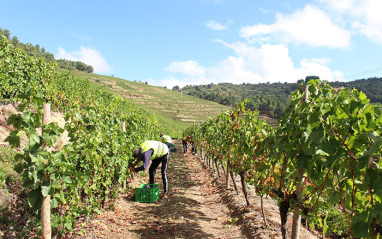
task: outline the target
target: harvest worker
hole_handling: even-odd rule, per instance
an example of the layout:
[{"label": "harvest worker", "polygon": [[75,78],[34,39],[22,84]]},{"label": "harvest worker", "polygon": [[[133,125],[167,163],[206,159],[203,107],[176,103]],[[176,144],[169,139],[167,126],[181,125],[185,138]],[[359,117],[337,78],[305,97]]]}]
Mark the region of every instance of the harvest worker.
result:
[{"label": "harvest worker", "polygon": [[182,138],[182,142],[184,154],[186,154],[188,149],[188,141],[190,140],[190,136],[186,135],[188,136],[184,136],[186,137]]},{"label": "harvest worker", "polygon": [[166,135],[164,135],[163,132],[160,136],[163,144],[164,142],[168,147],[169,151],[171,149],[172,141],[170,136]]},{"label": "harvest worker", "polygon": [[161,162],[161,170],[163,182],[165,197],[167,197],[168,191],[167,168],[169,157],[169,151],[168,147],[164,144],[158,141],[145,141],[141,146],[141,147],[134,150],[134,157],[138,162],[143,160],[143,165],[137,168],[130,167],[130,172],[137,172],[145,170],[148,166],[151,159],[152,161],[151,165],[149,169],[149,184],[154,184],[155,172]]}]

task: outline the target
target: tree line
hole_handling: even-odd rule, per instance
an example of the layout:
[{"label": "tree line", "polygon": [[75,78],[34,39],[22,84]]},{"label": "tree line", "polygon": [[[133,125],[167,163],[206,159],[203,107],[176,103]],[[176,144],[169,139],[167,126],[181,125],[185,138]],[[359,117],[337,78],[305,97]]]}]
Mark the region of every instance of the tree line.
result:
[{"label": "tree line", "polygon": [[[275,118],[279,118],[285,115],[286,110],[290,104],[290,97],[292,92],[297,90],[300,83],[304,81],[304,79],[300,79],[294,83],[267,83],[251,84],[247,83],[239,84],[226,83],[199,85],[187,85],[181,89],[177,86],[173,87],[173,90],[182,91],[183,93],[225,105],[234,106],[245,99],[250,99],[246,107],[249,110],[257,110],[263,114]],[[335,88],[343,88],[356,89],[365,93],[370,101],[370,103],[382,103],[382,77],[372,77],[374,78],[361,79],[349,82],[328,82],[328,84]],[[306,82],[312,79],[319,79],[319,76],[307,76],[305,80]]]},{"label": "tree line", "polygon": [[11,37],[11,33],[9,30],[5,29],[4,30],[0,28],[0,37],[3,36],[7,38],[10,42],[12,44],[16,47],[25,50],[28,54],[30,56],[38,58],[42,58],[47,62],[54,62],[58,65],[57,66],[63,69],[70,70],[75,70],[82,71],[90,73],[93,73],[94,70],[92,66],[86,64],[80,61],[73,61],[69,60],[61,59],[56,60],[53,54],[49,52],[47,52],[45,48],[40,46],[39,44],[34,45],[30,43],[24,43],[20,42],[17,36],[15,36]]}]

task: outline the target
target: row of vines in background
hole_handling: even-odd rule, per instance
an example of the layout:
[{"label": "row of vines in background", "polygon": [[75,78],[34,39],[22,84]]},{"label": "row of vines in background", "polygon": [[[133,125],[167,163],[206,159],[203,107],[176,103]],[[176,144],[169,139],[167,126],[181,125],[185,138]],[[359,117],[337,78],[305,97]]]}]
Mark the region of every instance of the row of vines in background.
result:
[{"label": "row of vines in background", "polygon": [[[193,136],[203,155],[207,155],[218,164],[220,162],[227,167],[227,173],[232,172],[240,176],[244,187],[246,183],[255,186],[257,195],[267,195],[277,200],[279,204],[283,238],[287,237],[286,225],[288,212],[294,210],[292,238],[298,238],[301,213],[307,218],[310,228],[321,228],[324,234],[329,234],[361,238],[376,238],[382,222],[382,163],[380,159],[382,151],[381,131],[382,127],[381,106],[370,104],[365,94],[356,90],[343,89],[339,90],[333,88],[325,82],[318,80],[311,80],[305,85],[301,84],[298,91],[293,92],[290,105],[284,117],[279,120],[279,127],[271,129],[266,122],[256,118],[257,112],[245,111],[245,100],[234,110],[220,115],[201,124],[195,124],[185,132]],[[307,91],[302,90],[306,85]]]},{"label": "row of vines in background", "polygon": [[[25,52],[12,46],[5,37],[0,42],[0,99],[2,104],[13,103],[23,114],[14,114],[8,120],[8,124],[12,124],[15,129],[6,140],[12,147],[20,147],[20,137],[28,136],[28,144],[16,157],[17,164],[16,169],[22,176],[23,186],[28,193],[28,207],[25,220],[9,227],[22,228],[21,236],[39,235],[41,230],[41,208],[43,196],[51,195],[51,224],[54,234],[67,232],[72,230],[77,220],[97,213],[105,207],[106,203],[117,196],[120,191],[120,185],[130,176],[129,167],[133,150],[145,140],[157,138],[160,130],[154,117],[143,112],[125,99],[111,95],[91,87],[89,81],[76,78],[67,73],[59,74],[55,72],[56,65],[28,56]],[[44,103],[49,103],[54,111],[65,112],[65,128],[60,128],[56,123],[42,124],[43,108]],[[57,144],[57,140],[65,130],[69,140],[67,144]],[[125,129],[121,128],[124,123]]]}]

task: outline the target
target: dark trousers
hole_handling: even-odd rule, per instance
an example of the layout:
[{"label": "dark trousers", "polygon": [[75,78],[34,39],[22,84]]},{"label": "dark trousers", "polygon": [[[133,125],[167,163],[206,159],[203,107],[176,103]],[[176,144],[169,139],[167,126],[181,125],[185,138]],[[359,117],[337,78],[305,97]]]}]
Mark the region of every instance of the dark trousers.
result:
[{"label": "dark trousers", "polygon": [[168,193],[168,188],[167,169],[169,157],[169,154],[167,154],[163,156],[155,159],[153,160],[151,165],[149,169],[149,183],[154,185],[155,177],[156,170],[161,162],[161,165],[162,163],[161,170],[163,182],[164,192],[167,193]]},{"label": "dark trousers", "polygon": [[188,142],[184,141],[182,142],[183,146],[184,153],[187,153],[187,143]]},{"label": "dark trousers", "polygon": [[192,153],[196,153],[196,148],[194,144],[192,144],[191,148],[192,146],[191,151]]},{"label": "dark trousers", "polygon": [[170,153],[172,143],[165,143],[167,146],[169,150]]}]

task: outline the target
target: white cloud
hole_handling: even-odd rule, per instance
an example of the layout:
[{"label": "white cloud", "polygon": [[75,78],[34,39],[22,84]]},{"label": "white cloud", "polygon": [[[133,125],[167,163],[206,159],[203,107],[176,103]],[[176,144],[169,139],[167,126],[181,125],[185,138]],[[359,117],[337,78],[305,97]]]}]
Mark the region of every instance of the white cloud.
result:
[{"label": "white cloud", "polygon": [[269,13],[269,11],[263,8],[259,8],[259,12],[260,11],[264,13]]},{"label": "white cloud", "polygon": [[[217,81],[215,80],[208,79],[208,82],[203,76],[195,77],[184,77],[176,78],[178,77],[169,76],[167,79],[159,81],[159,83],[160,86],[165,86],[168,88],[166,89],[171,89],[175,86],[179,86],[181,88],[187,85],[200,85],[212,83],[217,84]],[[155,85],[156,83],[157,85],[158,81],[155,81]]]},{"label": "white cloud", "polygon": [[303,67],[301,69],[305,70],[308,73],[305,75],[318,75],[322,80],[333,81],[335,80],[335,74],[324,64],[322,63],[328,61],[325,59],[304,59],[300,61],[300,65]]},{"label": "white cloud", "polygon": [[184,62],[172,62],[165,70],[172,73],[179,73],[190,76],[200,75],[204,75],[206,68],[200,65],[195,61],[186,61]]},{"label": "white cloud", "polygon": [[211,21],[207,21],[203,23],[203,25],[212,30],[219,31],[228,29],[227,28],[227,26],[223,25],[222,26],[219,22],[212,20]]},{"label": "white cloud", "polygon": [[376,27],[370,24],[364,24],[359,21],[354,21],[352,25],[353,28],[357,30],[361,33],[363,34],[373,42],[382,43],[382,32],[380,28],[381,27]]},{"label": "white cloud", "polygon": [[306,5],[303,10],[299,10],[290,15],[281,14],[277,14],[275,23],[271,25],[259,24],[243,27],[240,32],[241,36],[249,39],[253,37],[263,37],[263,35],[271,35],[273,40],[277,42],[292,42],[298,44],[307,44],[311,46],[318,47],[345,48],[350,46],[351,33],[343,28],[334,24],[328,14],[316,7],[311,5]]},{"label": "white cloud", "polygon": [[331,71],[327,65],[332,61],[329,59],[316,58],[308,59],[302,59],[297,67],[294,65],[289,55],[289,49],[283,44],[274,45],[268,44],[257,48],[241,42],[237,42],[231,44],[221,40],[214,40],[233,50],[235,55],[227,57],[216,64],[209,67],[202,66],[195,61],[175,62],[171,63],[165,70],[171,73],[178,73],[177,78],[170,74],[169,79],[161,80],[160,84],[171,89],[175,85],[182,87],[186,85],[196,85],[213,83],[215,84],[223,82],[238,84],[247,83],[284,82],[295,83],[299,79],[303,79],[309,75],[318,75],[321,79],[330,81],[337,80],[342,77],[342,73],[338,71]]},{"label": "white cloud", "polygon": [[70,52],[71,53],[67,52],[63,48],[59,47],[59,51],[55,56],[56,59],[65,59],[73,61],[80,61],[84,63],[93,67],[95,73],[112,73],[112,69],[111,67],[102,56],[101,53],[93,49],[84,47],[81,47],[79,51],[75,52],[76,51]]},{"label": "white cloud", "polygon": [[354,5],[358,0],[338,0],[334,1],[330,0],[319,0],[319,2],[324,3],[329,5],[334,9],[341,12],[348,11],[352,9]]},{"label": "white cloud", "polygon": [[261,24],[257,24],[252,26],[242,28],[240,32],[241,36],[247,38],[258,35],[269,34],[273,33],[278,30],[278,29],[277,25],[269,25]]},{"label": "white cloud", "polygon": [[340,15],[342,18],[351,23],[350,25],[355,31],[360,33],[364,35],[371,40],[378,43],[382,43],[382,19],[381,15],[382,9],[382,0],[338,0],[334,1],[330,0],[320,0],[320,2],[324,4],[324,6],[329,8],[333,15]]}]

